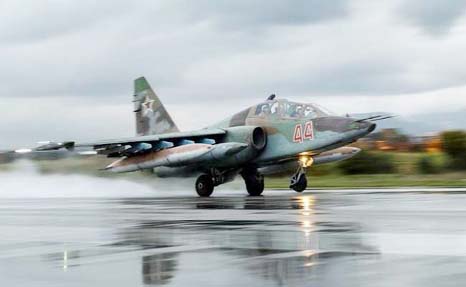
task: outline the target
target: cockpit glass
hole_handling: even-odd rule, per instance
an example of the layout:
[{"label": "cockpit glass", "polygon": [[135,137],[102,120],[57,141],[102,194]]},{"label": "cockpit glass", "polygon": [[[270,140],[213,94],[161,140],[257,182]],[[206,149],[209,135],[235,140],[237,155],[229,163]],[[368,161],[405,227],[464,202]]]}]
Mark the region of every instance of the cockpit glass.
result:
[{"label": "cockpit glass", "polygon": [[306,118],[310,119],[318,117],[328,116],[333,114],[324,108],[320,106],[313,104],[307,104],[301,103],[291,102],[284,100],[277,100],[275,101],[268,101],[257,105],[255,111],[255,115],[260,117],[281,118]]}]

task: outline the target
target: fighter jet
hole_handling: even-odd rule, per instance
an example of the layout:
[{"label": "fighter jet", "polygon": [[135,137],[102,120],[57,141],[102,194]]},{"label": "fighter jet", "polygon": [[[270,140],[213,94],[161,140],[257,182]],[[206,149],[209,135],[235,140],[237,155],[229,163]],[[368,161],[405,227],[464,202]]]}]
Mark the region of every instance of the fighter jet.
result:
[{"label": "fighter jet", "polygon": [[264,189],[264,175],[294,171],[290,181],[290,188],[297,192],[301,192],[307,188],[306,170],[313,165],[347,159],[358,153],[358,148],[346,146],[371,133],[376,127],[375,121],[390,117],[385,114],[371,115],[364,118],[355,118],[348,115],[338,117],[317,104],[293,102],[271,95],[265,101],[245,109],[220,122],[199,130],[181,132],[160,100],[144,77],[135,80],[133,101],[137,135],[133,137],[85,142],[70,141],[56,142],[48,142],[31,151],[39,152],[65,150],[76,153],[93,153],[116,159],[105,170],[112,172],[130,172],[148,170],[161,177],[177,177],[196,176],[195,188],[198,195],[206,198],[213,193],[215,187],[233,180],[238,175],[242,176],[249,196],[260,196]]}]

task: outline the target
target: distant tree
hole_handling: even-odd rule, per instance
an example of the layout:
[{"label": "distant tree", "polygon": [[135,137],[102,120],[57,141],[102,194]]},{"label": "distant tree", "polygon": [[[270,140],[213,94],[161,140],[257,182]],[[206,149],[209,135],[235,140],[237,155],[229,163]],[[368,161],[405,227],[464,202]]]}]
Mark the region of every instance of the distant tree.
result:
[{"label": "distant tree", "polygon": [[386,154],[374,153],[365,151],[361,151],[360,153],[353,158],[342,162],[339,164],[339,168],[346,174],[370,174],[393,173],[396,171],[392,156]]},{"label": "distant tree", "polygon": [[313,168],[308,169],[310,175],[313,176],[321,176],[328,175],[334,173],[336,164],[321,164],[323,165],[318,165],[311,167]]},{"label": "distant tree", "polygon": [[419,172],[425,174],[431,174],[436,173],[438,172],[438,168],[435,165],[431,157],[427,156],[424,156],[419,159],[418,164],[417,162]]},{"label": "distant tree", "polygon": [[385,129],[381,131],[382,139],[388,142],[393,144],[400,143],[404,143],[409,142],[409,138],[407,135],[403,134],[401,130],[397,129]]},{"label": "distant tree", "polygon": [[379,140],[383,140],[383,136],[382,132],[378,131],[379,132],[375,132],[368,135],[367,138],[372,140],[375,141]]},{"label": "distant tree", "polygon": [[462,131],[449,131],[443,133],[442,136],[443,148],[447,154],[453,157],[464,155],[466,152],[466,133]]},{"label": "distant tree", "polygon": [[450,167],[454,169],[466,169],[466,132],[460,131],[449,131],[442,134],[442,140],[443,148],[450,158]]}]

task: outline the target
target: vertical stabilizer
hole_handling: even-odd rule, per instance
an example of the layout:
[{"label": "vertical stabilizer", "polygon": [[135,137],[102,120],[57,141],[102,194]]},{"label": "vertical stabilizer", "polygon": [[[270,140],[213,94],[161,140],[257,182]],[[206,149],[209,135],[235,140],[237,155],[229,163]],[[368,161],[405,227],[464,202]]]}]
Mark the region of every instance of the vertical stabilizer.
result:
[{"label": "vertical stabilizer", "polygon": [[157,96],[152,89],[147,81],[143,76],[134,81],[134,110],[136,117],[136,121],[137,135],[150,135],[167,133],[179,131],[176,125]]}]

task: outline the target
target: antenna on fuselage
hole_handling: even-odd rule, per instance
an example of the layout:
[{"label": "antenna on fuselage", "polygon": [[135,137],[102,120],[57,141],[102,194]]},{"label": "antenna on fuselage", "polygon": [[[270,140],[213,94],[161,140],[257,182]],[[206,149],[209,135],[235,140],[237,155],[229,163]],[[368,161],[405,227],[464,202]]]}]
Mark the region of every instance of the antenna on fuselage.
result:
[{"label": "antenna on fuselage", "polygon": [[267,101],[271,101],[275,99],[276,97],[276,95],[275,94],[271,94],[267,99]]}]

